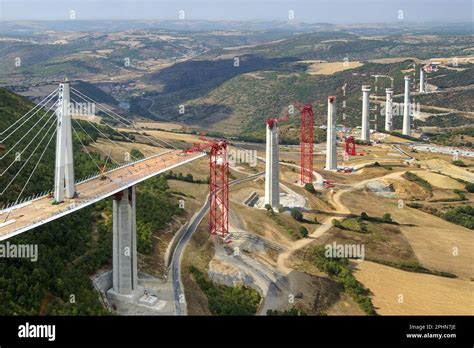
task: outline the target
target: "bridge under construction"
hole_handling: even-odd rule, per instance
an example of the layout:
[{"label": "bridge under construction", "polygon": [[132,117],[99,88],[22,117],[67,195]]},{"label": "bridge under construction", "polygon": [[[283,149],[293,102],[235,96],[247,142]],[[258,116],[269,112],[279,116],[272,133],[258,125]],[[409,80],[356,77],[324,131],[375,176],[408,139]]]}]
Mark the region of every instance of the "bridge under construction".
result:
[{"label": "bridge under construction", "polygon": [[102,180],[100,174],[75,185],[76,191],[74,198],[67,198],[60,204],[51,205],[51,196],[46,195],[23,203],[4,210],[0,212],[0,220],[8,214],[8,219],[0,224],[0,240],[4,240],[37,227],[81,209],[113,195],[159,174],[207,155],[203,153],[184,153],[179,150],[172,150],[138,161],[120,166],[107,172],[107,180]]},{"label": "bridge under construction", "polygon": [[[115,162],[111,167],[100,166],[90,153],[73,125],[74,121],[85,135],[94,140],[74,117],[74,109],[79,103],[73,97],[92,104],[110,118],[129,129],[135,129],[133,122],[124,118],[108,108],[70,86],[69,82],[65,81],[54,91],[1,133],[3,143],[15,133],[21,138],[16,143],[6,146],[0,160],[13,156],[13,150],[17,150],[15,158],[11,163],[5,165],[1,176],[7,173],[12,177],[0,193],[2,196],[15,182],[22,170],[28,176],[15,201],[3,207],[0,211],[0,240],[4,240],[55,220],[109,197],[113,197],[113,255],[112,288],[107,291],[110,296],[123,301],[132,302],[143,295],[143,289],[138,286],[135,188],[137,184],[166,171],[206,156],[205,151],[184,151],[161,139],[154,138],[142,133],[138,133],[156,146],[156,153],[147,158],[137,158],[130,154],[128,162],[118,163],[106,154],[107,158]],[[56,138],[54,187],[52,191],[34,195],[29,198],[21,197],[55,136]],[[74,173],[73,142],[73,134],[75,134],[83,149],[98,168],[97,172],[82,180],[76,180]],[[103,132],[86,117],[86,121],[99,133],[114,146],[121,146]],[[36,164],[28,174],[24,169],[41,146]],[[129,142],[135,142],[132,138],[106,123],[105,125]],[[28,150],[35,140],[37,145],[25,161],[18,159]],[[19,146],[25,138],[28,143],[19,153]],[[221,193],[222,188],[215,185],[214,190]]]}]

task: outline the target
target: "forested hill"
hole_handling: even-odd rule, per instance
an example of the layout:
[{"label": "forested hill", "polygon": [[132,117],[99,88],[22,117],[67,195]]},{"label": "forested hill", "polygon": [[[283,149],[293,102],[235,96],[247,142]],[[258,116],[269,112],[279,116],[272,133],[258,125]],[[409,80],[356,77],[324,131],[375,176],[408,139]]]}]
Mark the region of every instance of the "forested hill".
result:
[{"label": "forested hill", "polygon": [[[76,314],[99,314],[104,312],[96,294],[93,290],[89,279],[81,263],[70,264],[85,254],[90,246],[91,234],[93,223],[91,218],[94,208],[87,208],[7,241],[11,244],[29,244],[38,245],[38,261],[33,263],[30,259],[10,259],[0,258],[0,315]],[[4,131],[35,105],[25,99],[4,89],[0,89],[0,132]],[[27,187],[25,196],[51,189],[54,175],[54,151],[55,143],[53,139],[36,171]],[[7,131],[1,136],[2,140],[9,136],[2,144],[0,155],[2,156],[17,143],[28,130],[32,130],[18,146],[18,151],[23,150],[39,131],[40,125],[33,127],[40,117],[36,115],[16,132]],[[14,201],[32,171],[33,164],[28,164],[20,173],[13,184],[1,198],[3,204],[7,201]],[[14,164],[0,180],[0,187],[2,191],[21,167],[36,145],[26,149],[19,162]],[[3,172],[15,158],[16,148],[0,162],[0,170]],[[87,171],[80,152],[76,151],[76,167],[79,175]],[[103,259],[99,263],[107,262],[109,253],[103,244]],[[35,164],[39,157],[39,150],[31,159]],[[70,303],[73,298],[76,303]],[[42,144],[46,146],[46,139]],[[40,140],[42,135],[35,140]],[[54,122],[54,116],[50,122]],[[103,238],[107,238],[105,233]]]},{"label": "forested hill", "polygon": [[[0,178],[0,188],[5,188],[19,171],[19,175],[0,198],[0,205],[16,201],[20,192],[27,182],[28,177],[39,160],[39,163],[23,193],[20,199],[39,193],[51,190],[54,181],[55,141],[53,134],[56,128],[56,118],[51,110],[47,116],[42,110],[32,117],[34,111],[15,125],[13,125],[35,105],[22,97],[0,87],[0,157],[6,156],[0,161],[0,172],[7,170]],[[75,176],[80,178],[95,172],[97,168],[84,151],[80,142],[75,139],[74,148]],[[86,129],[93,139],[97,139],[99,133],[86,122],[81,122],[82,126]],[[89,145],[90,139],[79,131],[82,140],[85,145]],[[114,131],[109,128],[102,126],[100,131],[113,135]],[[49,145],[40,162],[41,155],[50,139]],[[96,161],[101,162],[100,158],[96,155]],[[15,161],[19,154],[19,161]]]},{"label": "forested hill", "polygon": [[111,95],[105,92],[100,88],[96,87],[94,84],[79,80],[71,82],[71,86],[87,96],[94,96],[94,100],[100,103],[104,103],[115,106],[119,104],[117,100]]},{"label": "forested hill", "polygon": [[[5,258],[0,254],[0,315],[84,315],[107,314],[99,300],[99,296],[92,286],[90,276],[101,268],[110,266],[112,249],[111,200],[108,199],[8,240],[0,244],[29,244],[38,246],[38,257],[36,262],[26,259]],[[163,176],[149,180],[138,186],[137,201],[138,246],[141,253],[149,253],[153,251],[153,235],[161,230],[179,210],[176,200],[168,190],[166,180]],[[0,88],[0,132],[2,141],[11,132],[3,132],[30,109],[33,105],[26,99]],[[50,145],[26,189],[25,197],[31,194],[51,189],[53,184],[55,139],[53,138]],[[0,150],[0,157],[13,147],[29,129],[33,129],[18,146],[22,150],[34,137],[42,126],[32,127],[39,117],[34,118],[2,143]],[[74,156],[76,177],[84,176],[98,170],[82,149],[80,142],[74,138]],[[27,180],[39,156],[38,153],[31,158],[32,164],[28,164],[15,180],[15,184],[1,197],[2,203],[15,200]],[[2,191],[23,164],[26,157],[22,156],[21,161],[12,165],[0,180],[0,187]],[[15,158],[14,154],[10,154],[0,161],[0,169],[2,173]],[[96,125],[113,137],[114,131],[103,126]],[[97,138],[97,134],[91,128],[87,129],[92,138]],[[152,207],[153,214],[144,214],[146,207]],[[84,143],[88,140],[83,133],[78,133]],[[104,160],[96,156],[96,160],[100,163]],[[50,122],[55,122],[54,116]],[[87,122],[82,125],[87,128]]]}]

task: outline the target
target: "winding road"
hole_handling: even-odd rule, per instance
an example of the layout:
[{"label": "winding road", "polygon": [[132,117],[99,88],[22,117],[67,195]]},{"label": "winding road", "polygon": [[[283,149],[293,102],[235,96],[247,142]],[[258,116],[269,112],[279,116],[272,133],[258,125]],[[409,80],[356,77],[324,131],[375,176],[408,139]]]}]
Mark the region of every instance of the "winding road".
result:
[{"label": "winding road", "polygon": [[[209,195],[208,195],[205,202],[198,212],[198,213],[193,216],[180,237],[174,250],[170,267],[172,285],[174,294],[176,315],[187,315],[186,301],[184,299],[184,291],[181,280],[181,259],[186,246],[191,237],[209,210]],[[249,176],[248,177],[234,180],[229,183],[229,187],[255,178],[264,174],[264,172],[260,172]]]},{"label": "winding road", "polygon": [[352,212],[340,201],[343,194],[362,188],[369,182],[387,178],[394,178],[398,177],[403,173],[399,172],[395,173],[391,173],[384,176],[373,178],[358,182],[355,184],[347,188],[331,194],[330,199],[331,204],[336,208],[334,213],[341,214],[338,216],[333,216],[325,219],[318,228],[306,238],[296,241],[289,249],[278,255],[277,262],[277,267],[279,271],[285,274],[289,274],[293,270],[286,266],[286,262],[294,252],[308,245],[316,239],[321,236],[331,228],[333,220],[341,220]]}]

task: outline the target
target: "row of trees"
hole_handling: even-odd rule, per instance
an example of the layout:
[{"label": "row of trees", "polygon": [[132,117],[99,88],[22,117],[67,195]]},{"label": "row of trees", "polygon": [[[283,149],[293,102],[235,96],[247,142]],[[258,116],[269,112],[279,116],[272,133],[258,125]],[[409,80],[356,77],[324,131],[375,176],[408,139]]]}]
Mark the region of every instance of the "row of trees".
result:
[{"label": "row of trees", "polygon": [[153,234],[163,229],[171,220],[174,215],[181,212],[177,201],[171,194],[165,175],[160,175],[144,182],[139,185],[137,191],[137,243],[138,251],[145,254],[150,254],[153,249]]},{"label": "row of trees", "polygon": [[210,312],[214,315],[252,315],[256,314],[261,298],[257,291],[251,288],[244,286],[233,287],[217,284],[208,279],[204,273],[194,266],[190,266],[190,271],[197,283],[208,299]]},{"label": "row of trees", "polygon": [[449,210],[442,215],[444,219],[451,222],[465,227],[470,229],[474,229],[474,206],[470,205],[466,205],[464,206],[460,206],[456,208]]},{"label": "row of trees", "polygon": [[205,181],[200,179],[195,180],[192,174],[190,173],[183,175],[183,173],[174,173],[171,169],[170,171],[163,174],[166,179],[170,179],[183,181],[192,183],[205,184],[209,184],[209,177],[207,177]]},{"label": "row of trees", "polygon": [[334,257],[326,259],[324,246],[320,245],[313,250],[312,261],[315,266],[320,270],[326,273],[334,279],[342,283],[346,292],[352,297],[367,314],[372,315],[377,315],[375,308],[369,296],[371,292],[361,284],[355,277],[352,272],[352,269],[347,258],[340,258]]}]

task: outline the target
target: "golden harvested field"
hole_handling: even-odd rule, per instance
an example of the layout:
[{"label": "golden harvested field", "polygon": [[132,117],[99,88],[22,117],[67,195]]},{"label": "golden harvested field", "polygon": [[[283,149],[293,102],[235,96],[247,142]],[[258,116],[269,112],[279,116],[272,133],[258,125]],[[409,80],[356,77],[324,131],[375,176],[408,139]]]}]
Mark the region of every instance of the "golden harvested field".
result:
[{"label": "golden harvested field", "polygon": [[192,183],[180,180],[169,179],[168,182],[170,189],[175,190],[190,196],[191,197],[182,197],[186,200],[190,200],[194,201],[193,209],[187,209],[190,207],[186,207],[186,210],[190,210],[194,212],[191,215],[196,211],[201,208],[202,205],[209,192],[209,188],[208,184],[204,183],[205,184]]},{"label": "golden harvested field", "polygon": [[[183,173],[184,176],[190,172],[195,180],[206,180],[209,175],[209,157],[204,157],[189,164],[185,164],[173,170],[174,173]],[[190,194],[194,194],[191,190]]]},{"label": "golden harvested field", "polygon": [[[474,56],[467,56],[465,57],[457,57],[457,63],[459,64],[463,64],[474,63]],[[436,62],[447,63],[451,63],[452,65],[453,59],[452,57],[438,57],[436,58],[432,58],[428,60],[431,62]]]},{"label": "golden harvested field", "polygon": [[136,122],[137,127],[152,129],[156,129],[168,131],[175,130],[180,130],[184,127],[181,125],[176,123],[160,122],[154,122],[149,121],[145,122]]},{"label": "golden harvested field", "polygon": [[438,171],[442,173],[446,174],[452,177],[461,179],[468,182],[474,182],[474,173],[471,173],[465,169],[454,165],[450,163],[445,160],[437,158],[428,159],[424,160],[418,162],[422,167],[432,171]]},{"label": "golden harvested field", "polygon": [[230,192],[229,196],[230,200],[241,203],[246,199],[247,199],[252,192],[257,192],[260,196],[264,195],[264,189],[262,185],[260,180],[254,179],[254,180],[245,182],[235,185],[230,188]]},{"label": "golden harvested field", "polygon": [[112,158],[117,162],[121,163],[127,160],[126,158],[127,154],[133,149],[136,149],[143,153],[145,156],[149,156],[160,153],[166,151],[166,149],[162,148],[139,143],[135,143],[114,141],[115,145],[105,139],[99,138],[96,143],[92,143],[88,146],[89,150],[95,152],[101,156],[101,158],[105,158],[110,152]]},{"label": "golden harvested field", "polygon": [[385,58],[369,60],[369,62],[381,64],[392,64],[405,61],[406,60],[414,60],[419,63],[419,59],[412,57],[396,57],[394,58]]},{"label": "golden harvested field", "polygon": [[307,73],[311,75],[331,75],[338,72],[350,69],[358,68],[364,64],[358,61],[340,62],[335,62],[307,61],[303,61],[306,63],[312,63],[308,68]]},{"label": "golden harvested field", "polygon": [[[411,152],[411,148],[407,146],[403,145],[400,146],[405,150],[405,151],[409,153],[415,158],[418,160],[426,160],[435,159],[444,161],[450,163],[452,162],[453,158],[452,154],[437,153],[431,152],[420,151],[416,152]],[[468,157],[462,156],[460,156],[460,158],[463,162],[469,166],[474,166],[474,159]]]},{"label": "golden harvested field", "polygon": [[464,189],[464,185],[461,183],[457,181],[446,176],[431,172],[423,171],[416,172],[416,176],[417,175],[422,178],[429,182],[430,184],[436,187],[444,189],[460,189],[460,190]]},{"label": "golden harvested field", "polygon": [[[382,315],[472,315],[474,311],[474,284],[469,281],[403,271],[368,261],[356,262],[355,277],[373,292],[372,300],[378,313]],[[403,303],[398,303],[399,295],[403,295]]]},{"label": "golden harvested field", "polygon": [[[148,130],[144,130],[139,132],[140,133],[145,133],[154,137],[168,141],[174,140],[174,141],[190,143],[205,143],[204,141],[200,140],[198,136],[190,134],[173,133],[164,131]],[[119,131],[124,132],[130,132],[130,129],[119,129]]]},{"label": "golden harvested field", "polygon": [[[402,232],[408,240],[421,264],[428,268],[455,274],[460,277],[464,277],[469,279],[474,277],[474,239],[471,231],[465,228],[447,222],[433,216],[429,224],[412,227],[401,227]],[[419,220],[414,221],[419,222]]]},{"label": "golden harvested field", "polygon": [[[342,195],[342,201],[353,213],[358,214],[364,211],[371,216],[381,217],[386,212],[390,213],[394,221],[398,222],[401,231],[412,247],[419,262],[425,267],[430,269],[452,273],[468,279],[474,278],[474,236],[470,230],[461,226],[450,223],[440,218],[406,206],[401,209],[397,208],[397,200],[383,199],[363,190]],[[453,255],[454,248],[458,249],[458,255]]]}]

